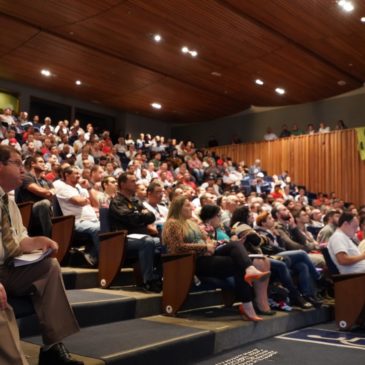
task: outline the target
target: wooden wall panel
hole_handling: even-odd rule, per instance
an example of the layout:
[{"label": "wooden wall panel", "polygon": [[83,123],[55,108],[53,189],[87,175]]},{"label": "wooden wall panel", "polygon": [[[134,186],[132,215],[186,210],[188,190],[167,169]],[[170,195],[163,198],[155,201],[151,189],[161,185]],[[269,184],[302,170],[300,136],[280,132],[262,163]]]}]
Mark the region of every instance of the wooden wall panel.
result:
[{"label": "wooden wall panel", "polygon": [[354,128],[341,131],[336,131],[324,134],[307,135],[285,138],[269,142],[256,142],[244,144],[220,146],[211,149],[221,156],[229,156],[236,162],[245,161],[246,165],[251,165],[257,158],[261,159],[263,168],[271,175],[280,173],[287,170],[295,183],[299,185],[305,185],[310,192],[329,192],[333,191],[343,200],[353,202],[358,205],[365,204],[365,189],[361,188],[365,177],[365,161],[361,161],[357,148],[357,137]]}]

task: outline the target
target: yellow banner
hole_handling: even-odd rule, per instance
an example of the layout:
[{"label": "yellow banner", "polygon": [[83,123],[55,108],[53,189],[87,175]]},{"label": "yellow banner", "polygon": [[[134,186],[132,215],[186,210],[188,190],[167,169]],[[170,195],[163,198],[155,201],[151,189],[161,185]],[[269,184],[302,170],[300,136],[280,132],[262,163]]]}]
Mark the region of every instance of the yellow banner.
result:
[{"label": "yellow banner", "polygon": [[361,160],[365,160],[365,127],[358,127],[360,128],[356,128],[358,143],[358,148],[360,155]]}]

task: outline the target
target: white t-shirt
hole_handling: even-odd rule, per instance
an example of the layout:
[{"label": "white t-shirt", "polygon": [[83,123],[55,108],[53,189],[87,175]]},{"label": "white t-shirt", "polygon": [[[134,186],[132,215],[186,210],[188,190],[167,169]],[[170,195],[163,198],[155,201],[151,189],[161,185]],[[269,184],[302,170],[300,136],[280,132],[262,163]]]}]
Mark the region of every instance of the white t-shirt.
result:
[{"label": "white t-shirt", "polygon": [[64,215],[75,215],[76,222],[88,220],[93,221],[98,221],[97,216],[93,208],[90,204],[82,206],[70,202],[71,197],[83,195],[76,188],[65,183],[57,185],[56,190],[56,195],[60,205],[62,211]]},{"label": "white t-shirt", "polygon": [[165,206],[158,204],[156,208],[152,206],[147,202],[143,202],[143,206],[149,211],[155,215],[156,219],[155,224],[164,224],[166,220],[168,212],[168,210]]},{"label": "white t-shirt", "polygon": [[341,274],[356,273],[365,273],[365,260],[363,260],[351,265],[341,265],[337,262],[336,255],[341,252],[345,252],[350,256],[359,256],[361,253],[359,249],[355,243],[344,233],[339,229],[337,229],[334,234],[330,237],[328,245],[328,250],[331,258],[336,265]]}]

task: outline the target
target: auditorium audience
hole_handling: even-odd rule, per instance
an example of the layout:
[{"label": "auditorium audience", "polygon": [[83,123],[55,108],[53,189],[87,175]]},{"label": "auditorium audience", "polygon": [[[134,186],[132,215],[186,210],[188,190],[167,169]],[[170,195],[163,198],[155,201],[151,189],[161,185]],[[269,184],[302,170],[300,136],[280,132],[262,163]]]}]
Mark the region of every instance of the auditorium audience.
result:
[{"label": "auditorium audience", "polygon": [[[22,112],[17,119],[10,109],[2,115],[9,123],[4,122],[1,127],[0,144],[11,145],[21,151],[23,160],[31,161],[29,175],[35,175],[32,185],[25,180],[24,184],[32,188],[43,185],[43,177],[55,184],[56,194],[64,214],[74,214],[76,218],[76,232],[87,232],[93,245],[87,248],[88,262],[95,266],[98,258],[98,235],[99,229],[98,208],[110,206],[110,218],[113,229],[127,229],[130,236],[127,240],[127,255],[138,257],[142,268],[145,290],[161,291],[161,278],[155,275],[155,254],[160,251],[158,239],[162,225],[166,222],[168,209],[173,200],[181,196],[194,204],[195,210],[191,215],[198,224],[206,206],[222,206],[218,213],[224,230],[217,229],[218,237],[230,234],[230,221],[236,210],[244,206],[248,217],[237,222],[256,228],[256,220],[263,214],[271,211],[276,220],[274,244],[279,241],[280,248],[309,251],[318,248],[318,244],[327,243],[336,228],[336,221],[341,211],[348,209],[357,214],[356,207],[344,205],[342,200],[321,194],[315,199],[309,199],[304,187],[297,188],[287,171],[271,177],[267,175],[258,157],[249,169],[244,162],[236,164],[226,155],[216,156],[213,152],[197,150],[191,141],[165,140],[163,136],[152,136],[143,132],[136,139],[130,134],[119,138],[114,146],[109,131],[96,129],[91,122],[86,127],[86,133],[76,119],[69,128],[67,121],[59,121],[54,129],[51,118],[46,117],[42,126],[37,115],[30,121],[26,112]],[[294,124],[290,132],[285,124],[279,137],[302,134],[301,130]],[[275,140],[276,134],[269,128],[270,139],[265,134],[265,140]],[[329,127],[321,123],[320,133],[329,131]],[[307,133],[315,133],[315,125],[309,124]],[[311,292],[300,290],[309,298],[315,295]],[[300,299],[292,300],[295,305],[303,306]],[[310,234],[321,229],[317,239]],[[132,234],[142,234],[146,239],[136,238]],[[42,163],[40,153],[44,154],[47,164]],[[296,290],[288,288],[293,299]],[[338,123],[337,129],[345,128],[344,124]],[[264,312],[269,309],[265,306],[261,306]],[[134,222],[131,217],[137,218],[138,223]],[[41,220],[44,225],[49,220]],[[246,308],[254,317],[253,312]]]}]

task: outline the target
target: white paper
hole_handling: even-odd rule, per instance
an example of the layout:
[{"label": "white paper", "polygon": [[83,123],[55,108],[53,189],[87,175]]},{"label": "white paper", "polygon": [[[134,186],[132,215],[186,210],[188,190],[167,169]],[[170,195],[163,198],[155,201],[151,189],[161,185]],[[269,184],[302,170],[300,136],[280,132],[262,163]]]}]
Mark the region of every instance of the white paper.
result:
[{"label": "white paper", "polygon": [[261,254],[249,254],[249,257],[252,258],[265,258],[265,255]]},{"label": "white paper", "polygon": [[128,237],[126,238],[141,239],[142,239],[148,235],[144,234],[130,234],[126,236]]},{"label": "white paper", "polygon": [[14,258],[13,261],[14,267],[17,267],[32,264],[39,261],[53,253],[53,249],[49,248],[44,252],[41,250],[33,251],[32,253],[24,254],[20,256]]}]

